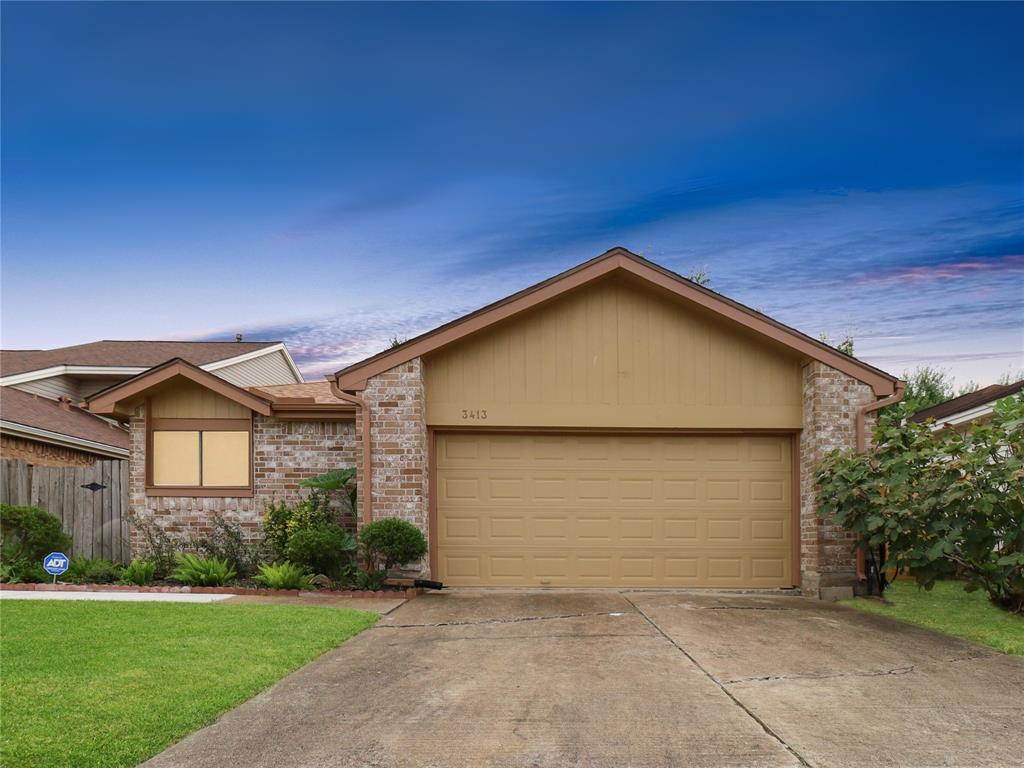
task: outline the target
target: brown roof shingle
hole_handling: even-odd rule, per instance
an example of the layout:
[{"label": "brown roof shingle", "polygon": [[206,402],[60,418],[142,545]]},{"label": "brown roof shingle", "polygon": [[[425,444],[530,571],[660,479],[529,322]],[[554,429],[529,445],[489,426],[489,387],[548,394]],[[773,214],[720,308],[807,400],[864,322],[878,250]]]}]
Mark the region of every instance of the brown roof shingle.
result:
[{"label": "brown roof shingle", "polygon": [[11,387],[1,387],[0,392],[0,419],[21,425],[63,434],[127,450],[129,443],[127,430],[70,404],[66,410],[59,402],[33,395]]},{"label": "brown roof shingle", "polygon": [[303,383],[247,387],[249,391],[259,395],[268,395],[275,400],[282,398],[311,398],[315,404],[332,405],[351,405],[351,404],[334,396],[330,388],[330,383],[325,381]]},{"label": "brown roof shingle", "polygon": [[910,421],[923,422],[930,418],[941,419],[987,404],[1024,390],[1024,380],[1006,385],[991,385],[980,390],[957,397],[919,411],[908,417]]},{"label": "brown roof shingle", "polygon": [[114,366],[149,368],[173,358],[181,358],[195,365],[202,365],[233,357],[280,343],[276,341],[240,342],[228,341],[197,342],[188,341],[103,340],[97,342],[47,350],[0,350],[0,375],[7,376],[61,365]]}]

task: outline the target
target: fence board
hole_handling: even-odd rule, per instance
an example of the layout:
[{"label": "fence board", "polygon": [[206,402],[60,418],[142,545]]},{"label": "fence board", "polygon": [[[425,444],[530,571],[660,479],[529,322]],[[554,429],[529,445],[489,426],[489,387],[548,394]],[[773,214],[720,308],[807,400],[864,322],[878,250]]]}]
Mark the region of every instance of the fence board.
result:
[{"label": "fence board", "polygon": [[[105,460],[86,467],[34,467],[23,460],[0,459],[0,503],[22,505],[32,504],[47,510],[60,519],[65,530],[73,539],[71,555],[81,557],[98,557],[124,562],[129,556],[127,515],[128,509],[128,462],[121,460]],[[105,486],[95,491],[82,487],[94,482]]]}]

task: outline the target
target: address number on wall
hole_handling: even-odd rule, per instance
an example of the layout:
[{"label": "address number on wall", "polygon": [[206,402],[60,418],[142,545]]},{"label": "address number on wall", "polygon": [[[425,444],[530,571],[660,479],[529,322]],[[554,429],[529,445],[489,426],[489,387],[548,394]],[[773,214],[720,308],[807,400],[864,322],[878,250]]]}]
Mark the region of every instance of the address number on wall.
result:
[{"label": "address number on wall", "polygon": [[486,420],[488,417],[486,409],[461,409],[461,418],[464,420]]}]

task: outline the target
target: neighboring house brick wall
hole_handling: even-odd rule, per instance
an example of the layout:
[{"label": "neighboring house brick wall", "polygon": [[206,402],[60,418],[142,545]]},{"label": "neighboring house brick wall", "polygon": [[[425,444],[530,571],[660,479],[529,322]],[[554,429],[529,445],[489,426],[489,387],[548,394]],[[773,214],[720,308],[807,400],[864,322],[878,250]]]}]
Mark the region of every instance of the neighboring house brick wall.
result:
[{"label": "neighboring house brick wall", "polygon": [[[427,436],[422,361],[416,358],[370,379],[361,395],[370,410],[372,446],[373,480],[372,510],[374,519],[389,517],[401,518],[413,523],[429,537],[428,510],[428,469]],[[357,428],[362,435],[364,415],[360,410],[357,419]],[[363,477],[360,456],[360,477]]]},{"label": "neighboring house brick wall", "polygon": [[[822,587],[855,585],[855,557],[852,553],[853,535],[835,523],[819,518],[816,511],[815,467],[833,449],[856,450],[856,413],[861,406],[876,400],[870,387],[820,362],[814,361],[803,368],[803,427],[800,437],[800,538],[802,591],[815,597]],[[865,426],[869,434],[875,419],[869,415]]]},{"label": "neighboring house brick wall", "polygon": [[[252,540],[261,538],[264,504],[275,499],[294,502],[306,492],[298,486],[300,480],[355,464],[356,447],[353,422],[313,421],[284,421],[254,414],[253,433],[253,463],[254,485],[252,497],[148,497],[145,491],[145,407],[140,407],[130,420],[130,505],[132,513],[154,522],[168,534],[186,537],[210,532],[212,516],[219,515],[230,521],[238,523]],[[138,552],[144,543],[139,531],[132,525],[131,544],[132,552]]]},{"label": "neighboring house brick wall", "polygon": [[23,459],[35,466],[62,467],[74,467],[91,466],[97,461],[110,458],[106,456],[100,456],[71,448],[53,445],[4,434],[0,438],[0,457],[7,459]]}]

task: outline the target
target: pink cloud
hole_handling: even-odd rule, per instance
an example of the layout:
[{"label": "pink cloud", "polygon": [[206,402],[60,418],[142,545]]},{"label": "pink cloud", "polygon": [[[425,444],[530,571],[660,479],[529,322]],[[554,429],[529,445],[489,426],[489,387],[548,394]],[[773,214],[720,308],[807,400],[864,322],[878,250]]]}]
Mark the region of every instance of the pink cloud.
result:
[{"label": "pink cloud", "polygon": [[982,274],[997,272],[1013,272],[1024,271],[1024,254],[1012,254],[993,260],[966,261],[943,264],[907,267],[884,273],[862,275],[857,282],[875,284],[887,284],[901,282],[923,282],[959,280]]}]

